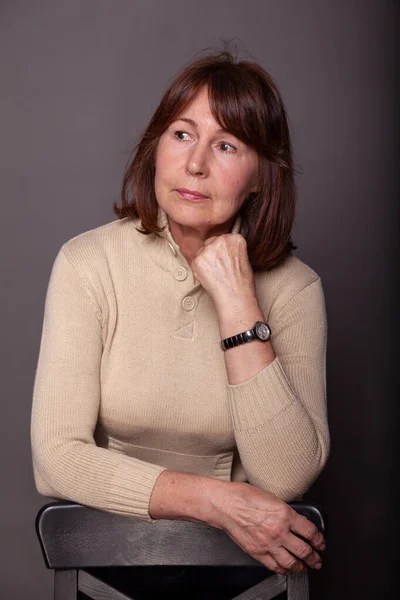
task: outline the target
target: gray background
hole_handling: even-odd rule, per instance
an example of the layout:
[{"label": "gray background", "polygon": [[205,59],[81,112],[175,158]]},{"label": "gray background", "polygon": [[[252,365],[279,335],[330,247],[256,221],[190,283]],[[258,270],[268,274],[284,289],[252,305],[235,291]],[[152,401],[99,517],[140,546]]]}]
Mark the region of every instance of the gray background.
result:
[{"label": "gray background", "polygon": [[6,417],[0,438],[1,476],[0,512],[2,540],[0,596],[7,600],[51,600],[52,574],[45,569],[34,531],[35,512],[47,501],[36,493],[32,477],[29,432],[32,388],[39,347],[45,295],[51,267],[60,245],[75,235],[114,219],[111,207],[119,193],[124,167],[130,148],[152,114],[170,77],[195,54],[207,46],[219,46],[219,38],[237,37],[278,82],[289,114],[298,169],[299,207],[295,236],[298,256],[315,269],[323,278],[329,318],[328,380],[332,452],[328,467],[307,496],[323,504],[331,514],[328,547],[322,572],[312,576],[313,598],[386,598],[394,577],[394,548],[391,544],[394,496],[391,484],[395,462],[393,352],[395,348],[396,258],[398,254],[398,148],[394,133],[398,124],[398,91],[395,87],[395,41],[398,25],[398,10],[396,2],[342,1],[203,1],[199,3],[154,0],[4,1],[0,3],[0,133],[1,236],[2,394]]}]

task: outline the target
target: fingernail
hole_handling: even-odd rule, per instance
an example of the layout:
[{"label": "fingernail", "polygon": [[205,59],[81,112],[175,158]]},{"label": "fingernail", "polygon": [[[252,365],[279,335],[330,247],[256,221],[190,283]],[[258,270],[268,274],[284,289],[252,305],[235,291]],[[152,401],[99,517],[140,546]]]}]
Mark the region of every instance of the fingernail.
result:
[{"label": "fingernail", "polygon": [[319,570],[319,568],[320,570],[322,566],[322,562],[320,562],[316,564],[315,567],[315,568]]}]

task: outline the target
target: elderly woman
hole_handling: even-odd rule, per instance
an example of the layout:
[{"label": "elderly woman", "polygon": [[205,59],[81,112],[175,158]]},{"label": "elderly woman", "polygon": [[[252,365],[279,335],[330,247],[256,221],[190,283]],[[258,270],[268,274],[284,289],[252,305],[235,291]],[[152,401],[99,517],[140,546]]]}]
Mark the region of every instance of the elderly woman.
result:
[{"label": "elderly woman", "polygon": [[324,540],[313,524],[286,503],[302,496],[323,469],[329,450],[325,387],[326,315],[320,276],[290,252],[294,249],[291,239],[296,199],[291,141],[283,101],[271,77],[257,63],[237,62],[228,51],[199,58],[183,70],[170,85],[142,137],[124,176],[121,207],[114,206],[118,219],[73,238],[63,245],[54,263],[47,294],[32,413],[32,442],[34,473],[38,493],[141,519],[183,519],[203,522],[225,530],[238,545],[271,570],[282,573],[320,567]]}]

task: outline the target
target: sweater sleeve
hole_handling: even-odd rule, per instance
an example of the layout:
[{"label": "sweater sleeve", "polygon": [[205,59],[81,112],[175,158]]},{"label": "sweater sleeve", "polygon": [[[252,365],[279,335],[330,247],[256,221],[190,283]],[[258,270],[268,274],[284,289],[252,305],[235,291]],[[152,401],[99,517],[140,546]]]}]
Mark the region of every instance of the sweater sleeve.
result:
[{"label": "sweater sleeve", "polygon": [[237,385],[227,385],[236,442],[244,469],[251,484],[270,491],[286,501],[298,498],[308,489],[324,467],[329,453],[329,433],[327,420],[325,364],[326,360],[327,327],[324,297],[321,282],[318,278],[295,295],[281,308],[276,316],[271,316],[272,341],[276,357],[274,361],[250,379]]},{"label": "sweater sleeve", "polygon": [[47,292],[40,350],[34,385],[31,424],[31,436],[33,467],[36,487],[42,495],[73,501],[96,508],[152,521],[148,509],[153,487],[163,467],[143,461],[97,446],[94,437],[101,397],[100,372],[102,352],[102,341],[99,308],[91,291],[61,249],[54,263]]}]

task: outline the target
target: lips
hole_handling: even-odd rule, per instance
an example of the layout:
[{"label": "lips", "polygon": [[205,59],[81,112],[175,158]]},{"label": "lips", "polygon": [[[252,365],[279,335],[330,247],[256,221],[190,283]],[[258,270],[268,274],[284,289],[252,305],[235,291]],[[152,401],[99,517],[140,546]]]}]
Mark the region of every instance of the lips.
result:
[{"label": "lips", "polygon": [[180,189],[176,189],[176,191],[182,198],[194,200],[200,200],[209,197],[199,192],[194,190],[190,190],[186,188],[178,188]]}]

